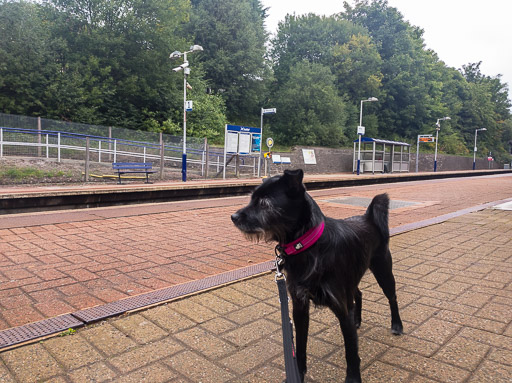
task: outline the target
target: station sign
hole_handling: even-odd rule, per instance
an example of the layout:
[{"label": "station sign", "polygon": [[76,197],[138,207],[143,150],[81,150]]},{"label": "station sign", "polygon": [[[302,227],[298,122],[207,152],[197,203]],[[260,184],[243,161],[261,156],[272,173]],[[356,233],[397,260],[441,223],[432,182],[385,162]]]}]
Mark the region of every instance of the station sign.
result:
[{"label": "station sign", "polygon": [[261,149],[261,128],[239,126],[233,125],[226,125],[225,132],[225,153],[247,155],[253,153],[260,153]]}]

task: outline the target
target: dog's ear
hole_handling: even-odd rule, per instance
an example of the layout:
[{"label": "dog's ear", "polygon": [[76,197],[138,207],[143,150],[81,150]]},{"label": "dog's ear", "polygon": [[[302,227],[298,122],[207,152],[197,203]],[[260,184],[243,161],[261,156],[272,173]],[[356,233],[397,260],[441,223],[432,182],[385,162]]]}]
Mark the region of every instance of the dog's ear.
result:
[{"label": "dog's ear", "polygon": [[282,178],[288,187],[288,190],[294,195],[305,191],[303,183],[303,178],[304,174],[302,169],[298,169],[296,170],[285,170]]}]

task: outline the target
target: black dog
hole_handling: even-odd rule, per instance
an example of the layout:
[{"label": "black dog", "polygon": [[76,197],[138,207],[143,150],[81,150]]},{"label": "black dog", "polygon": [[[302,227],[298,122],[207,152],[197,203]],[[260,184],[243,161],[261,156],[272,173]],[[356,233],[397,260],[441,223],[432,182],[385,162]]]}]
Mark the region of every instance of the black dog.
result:
[{"label": "black dog", "polygon": [[252,240],[277,241],[288,290],[292,299],[297,347],[297,361],[302,380],[306,371],[306,352],[309,322],[309,309],[310,299],[316,305],[329,307],[338,318],[344,339],[347,368],[346,382],[360,382],[360,359],[358,353],[357,329],[361,322],[362,294],[357,285],[369,267],[389,301],[391,312],[391,332],[398,335],[404,332],[398,309],[389,243],[388,215],[389,199],[386,193],[375,197],[364,215],[342,220],[337,220],[324,216],[319,207],[305,190],[302,170],[294,170],[265,180],[252,194],[250,204],[230,216],[236,227]]}]

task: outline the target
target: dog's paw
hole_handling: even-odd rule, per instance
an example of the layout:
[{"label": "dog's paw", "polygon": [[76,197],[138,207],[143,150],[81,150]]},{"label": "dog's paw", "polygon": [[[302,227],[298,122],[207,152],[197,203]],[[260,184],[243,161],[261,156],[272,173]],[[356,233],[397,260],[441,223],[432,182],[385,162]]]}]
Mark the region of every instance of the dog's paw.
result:
[{"label": "dog's paw", "polygon": [[403,327],[402,323],[394,323],[393,325],[392,323],[391,331],[393,335],[397,335],[398,336],[403,334]]}]

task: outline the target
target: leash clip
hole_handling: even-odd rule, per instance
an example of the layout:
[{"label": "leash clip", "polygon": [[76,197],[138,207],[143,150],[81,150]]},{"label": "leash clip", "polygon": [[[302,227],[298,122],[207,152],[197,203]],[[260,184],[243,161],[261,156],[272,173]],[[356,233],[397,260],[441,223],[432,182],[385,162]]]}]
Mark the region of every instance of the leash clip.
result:
[{"label": "leash clip", "polygon": [[286,279],[285,275],[281,271],[285,262],[283,255],[284,251],[279,245],[276,245],[275,250],[275,254],[276,258],[275,263],[276,271],[275,280],[277,283],[277,280],[283,278],[285,281]]}]

